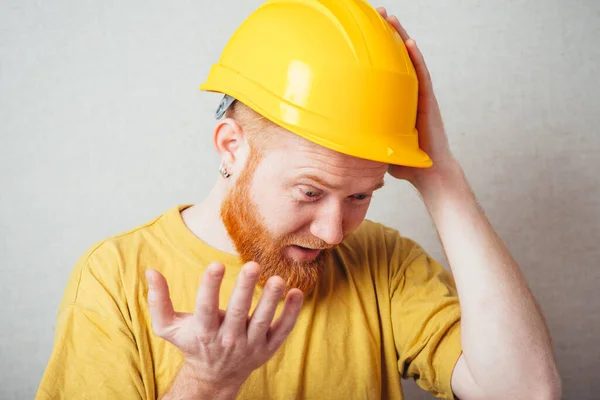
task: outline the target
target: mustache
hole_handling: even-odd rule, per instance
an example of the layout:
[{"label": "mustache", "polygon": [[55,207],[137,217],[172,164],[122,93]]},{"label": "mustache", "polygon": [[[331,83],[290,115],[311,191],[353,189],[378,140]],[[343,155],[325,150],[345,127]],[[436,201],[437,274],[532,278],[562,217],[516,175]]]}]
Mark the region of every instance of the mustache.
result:
[{"label": "mustache", "polygon": [[314,237],[310,237],[302,236],[303,237],[295,236],[286,236],[282,241],[281,245],[284,246],[290,245],[294,245],[306,248],[318,250],[329,250],[335,247],[335,245],[328,244],[328,243],[318,238]]}]

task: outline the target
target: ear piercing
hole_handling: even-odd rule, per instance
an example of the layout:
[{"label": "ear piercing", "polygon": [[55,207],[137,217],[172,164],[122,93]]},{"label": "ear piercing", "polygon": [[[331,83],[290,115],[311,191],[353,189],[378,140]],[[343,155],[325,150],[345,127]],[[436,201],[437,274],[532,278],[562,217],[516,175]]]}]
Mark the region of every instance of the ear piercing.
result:
[{"label": "ear piercing", "polygon": [[224,177],[222,178],[228,179],[231,175],[232,174],[228,172],[224,164],[221,164],[220,168],[219,169],[220,174]]}]

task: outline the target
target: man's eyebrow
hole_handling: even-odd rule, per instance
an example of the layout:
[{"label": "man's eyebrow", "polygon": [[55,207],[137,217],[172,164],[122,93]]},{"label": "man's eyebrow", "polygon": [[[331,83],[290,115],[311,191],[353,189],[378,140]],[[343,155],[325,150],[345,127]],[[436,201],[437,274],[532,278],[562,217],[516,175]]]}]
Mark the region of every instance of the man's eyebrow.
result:
[{"label": "man's eyebrow", "polygon": [[319,176],[311,174],[304,174],[297,177],[300,179],[306,179],[311,180],[320,185],[330,189],[337,189],[341,188],[339,186],[326,181],[319,177]]},{"label": "man's eyebrow", "polygon": [[380,189],[384,187],[385,185],[385,181],[383,180],[374,185],[373,188],[372,187],[371,191],[375,191]]},{"label": "man's eyebrow", "polygon": [[[311,180],[320,185],[327,188],[335,190],[336,189],[340,189],[340,186],[327,182],[318,176],[316,175],[310,174],[306,174],[308,175],[302,175],[298,178],[302,179],[306,179]],[[375,191],[380,189],[384,187],[386,181],[382,180],[381,181],[375,184],[371,189],[366,191],[367,192]]]}]

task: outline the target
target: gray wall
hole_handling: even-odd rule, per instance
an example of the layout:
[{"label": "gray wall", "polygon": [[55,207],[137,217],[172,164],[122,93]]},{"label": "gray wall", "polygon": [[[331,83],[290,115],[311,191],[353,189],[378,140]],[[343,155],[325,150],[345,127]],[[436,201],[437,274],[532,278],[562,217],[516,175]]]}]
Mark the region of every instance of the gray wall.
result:
[{"label": "gray wall", "polygon": [[[0,399],[31,399],[36,389],[52,345],[55,313],[68,275],[76,259],[94,241],[140,224],[176,204],[199,201],[215,178],[218,164],[211,145],[212,114],[219,97],[196,91],[235,27],[262,1],[258,0],[228,1],[4,0],[0,1],[0,265],[2,272],[0,303]],[[567,399],[597,399],[600,392],[600,301],[597,288],[600,284],[600,133],[600,2],[596,0],[380,1],[397,14],[422,48],[430,65],[454,151],[462,163],[484,208],[520,263],[546,315],[554,340]],[[421,242],[435,257],[443,258],[436,234],[418,197],[407,184],[392,181],[375,200],[368,217],[389,224]],[[428,398],[409,386],[408,398]]]}]

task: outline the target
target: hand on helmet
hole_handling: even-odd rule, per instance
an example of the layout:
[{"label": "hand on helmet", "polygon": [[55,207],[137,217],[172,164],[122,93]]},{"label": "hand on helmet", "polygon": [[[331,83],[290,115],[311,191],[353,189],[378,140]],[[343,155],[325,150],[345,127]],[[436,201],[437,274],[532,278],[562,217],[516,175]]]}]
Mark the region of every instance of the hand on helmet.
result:
[{"label": "hand on helmet", "polygon": [[452,168],[456,163],[451,153],[438,103],[434,93],[430,74],[422,54],[414,41],[402,26],[396,16],[388,14],[385,8],[376,9],[382,17],[395,28],[404,42],[417,73],[419,84],[419,97],[416,127],[419,133],[419,147],[426,152],[433,161],[433,167],[425,169],[407,167],[394,165],[390,165],[388,172],[394,177],[407,180],[417,187],[432,176],[440,174],[447,168]]}]

